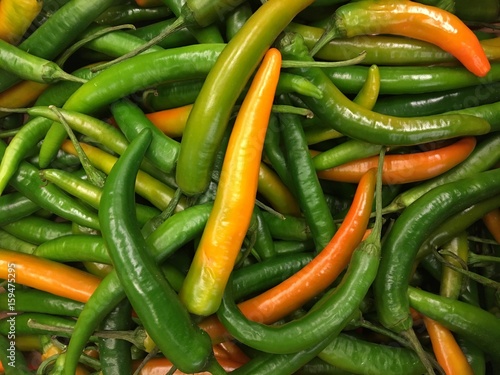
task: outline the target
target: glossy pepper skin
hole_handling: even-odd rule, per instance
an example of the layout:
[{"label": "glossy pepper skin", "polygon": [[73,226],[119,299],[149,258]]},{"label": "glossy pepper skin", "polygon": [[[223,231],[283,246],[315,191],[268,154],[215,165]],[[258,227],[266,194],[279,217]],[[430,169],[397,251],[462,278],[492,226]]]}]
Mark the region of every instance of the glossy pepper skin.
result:
[{"label": "glossy pepper skin", "polygon": [[136,137],[116,163],[107,179],[104,187],[99,210],[99,218],[102,224],[102,234],[121,283],[126,294],[144,326],[164,354],[169,357],[178,368],[185,372],[199,372],[215,362],[209,337],[193,324],[187,311],[180,302],[175,292],[163,276],[153,257],[134,216],[134,184],[136,175],[152,136],[150,130],[145,130]]}]

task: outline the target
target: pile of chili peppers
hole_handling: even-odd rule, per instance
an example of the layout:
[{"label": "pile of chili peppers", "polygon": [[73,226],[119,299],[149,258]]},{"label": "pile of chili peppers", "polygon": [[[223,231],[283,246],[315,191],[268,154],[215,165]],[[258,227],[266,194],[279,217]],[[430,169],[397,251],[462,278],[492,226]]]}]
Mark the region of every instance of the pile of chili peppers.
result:
[{"label": "pile of chili peppers", "polygon": [[103,375],[191,374],[280,375],[301,374],[482,375],[500,373],[500,36],[499,0],[358,0],[185,0],[0,0],[0,312],[0,361],[2,374]]}]

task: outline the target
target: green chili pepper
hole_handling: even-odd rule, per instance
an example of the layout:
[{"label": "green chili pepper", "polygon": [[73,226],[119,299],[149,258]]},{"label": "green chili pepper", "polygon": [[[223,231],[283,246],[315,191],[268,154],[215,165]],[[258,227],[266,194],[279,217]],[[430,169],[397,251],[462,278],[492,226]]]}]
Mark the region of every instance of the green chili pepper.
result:
[{"label": "green chili pepper", "polygon": [[[98,209],[102,193],[102,189],[86,180],[80,178],[72,173],[58,169],[46,169],[40,171],[40,174],[43,179],[53,183],[66,192],[75,197],[80,199],[96,209]],[[136,211],[137,219],[141,225],[145,224],[148,221],[159,214],[159,210],[151,206],[137,203],[136,206]]]},{"label": "green chili pepper", "polygon": [[0,229],[0,248],[7,249],[22,253],[33,254],[37,246],[22,240],[12,235],[5,231]]},{"label": "green chili pepper", "polygon": [[[196,43],[196,39],[192,35],[187,28],[180,28],[160,41],[157,45],[165,49],[179,47]],[[160,34],[172,24],[176,19],[167,19],[165,20],[139,27],[134,30],[126,31],[128,33],[138,37],[146,41],[148,41]]]},{"label": "green chili pepper", "polygon": [[[387,145],[409,145],[466,135],[484,134],[490,132],[490,126],[488,122],[473,116],[453,115],[416,118],[406,118],[392,117],[369,111],[351,101],[341,93],[320,68],[303,68],[292,71],[299,72],[322,89],[324,98],[320,100],[309,97],[302,97],[303,100],[315,114],[322,119],[334,129],[345,135],[371,143]],[[307,48],[300,37],[287,35],[280,41],[284,57],[293,58],[304,61],[312,61]]]},{"label": "green chili pepper", "polygon": [[284,215],[281,217],[271,213],[264,211],[262,213],[263,217],[269,228],[271,235],[274,239],[302,241],[312,238],[311,232],[304,218],[292,216],[293,215]]},{"label": "green chili pepper", "polygon": [[[139,37],[129,33],[124,30],[115,30],[117,31],[109,32],[84,44],[84,47],[97,52],[103,53],[111,57],[118,57],[135,49],[144,44],[144,40]],[[92,35],[97,32],[106,29],[106,26],[92,25],[79,37],[82,39]],[[159,46],[153,46],[144,52],[144,53],[162,50],[163,48]]]},{"label": "green chili pepper", "polygon": [[172,15],[172,11],[168,7],[164,6],[142,8],[133,3],[131,4],[125,4],[113,5],[109,7],[97,17],[96,16],[95,23],[114,26],[128,23],[133,24],[140,22],[147,22],[161,20],[169,17]]},{"label": "green chili pepper", "polygon": [[318,354],[318,357],[335,366],[353,373],[369,373],[374,375],[391,374],[397,375],[402,374],[415,375],[424,373],[425,369],[417,355],[410,349],[400,347],[396,347],[370,342],[349,334],[341,333],[330,342],[323,351]]},{"label": "green chili pepper", "polygon": [[236,375],[263,375],[268,374],[285,375],[293,373],[317,356],[326,346],[331,341],[331,337],[318,341],[306,349],[292,354],[272,354],[263,352],[253,358],[248,362],[230,373]]},{"label": "green chili pepper", "polygon": [[11,192],[13,193],[4,194],[0,196],[0,226],[10,223],[22,218],[30,215],[41,208],[36,204],[30,200],[21,193],[17,192]]},{"label": "green chili pepper", "polygon": [[[46,292],[34,289],[17,289],[15,292],[15,310],[19,312],[29,312],[53,315],[61,315],[71,317],[77,317],[83,309],[84,304],[80,302],[75,301]],[[3,311],[9,311],[9,302],[8,293],[0,293],[0,309]]]},{"label": "green chili pepper", "polygon": [[[302,0],[291,3],[284,3],[280,1],[270,0],[258,8],[235,36],[230,40],[213,67],[210,71],[190,113],[181,142],[181,149],[176,170],[176,180],[180,189],[187,195],[194,195],[202,193],[208,186],[215,157],[217,146],[221,140],[228,123],[232,108],[238,97],[267,50],[286,26],[299,12],[313,2],[309,0]],[[206,13],[200,15],[197,21],[206,19],[212,12],[216,11],[215,6],[208,1],[200,1],[200,11],[201,5],[205,6]],[[220,93],[216,98],[212,92]]]},{"label": "green chili pepper", "polygon": [[248,20],[251,16],[253,12],[252,8],[249,4],[244,2],[244,3],[237,6],[226,16],[225,23],[225,35],[227,40],[231,40],[242,27]]},{"label": "green chili pepper", "polygon": [[68,236],[60,237],[49,240],[39,245],[35,250],[34,254],[40,257],[49,259],[60,262],[96,262],[108,264],[112,264],[101,236],[81,234],[74,234]]},{"label": "green chili pepper", "polygon": [[[141,233],[136,220],[128,212],[134,201],[134,180],[142,158],[151,140],[151,131],[143,131],[130,145],[114,166],[105,183],[99,213],[102,234],[121,283],[132,305],[148,332],[160,349],[182,372],[196,372],[207,368],[216,369],[217,364],[213,358],[211,343],[207,334],[192,324],[191,318],[173,290],[163,277],[158,277],[160,272]],[[168,314],[175,323],[159,319],[158,314]],[[162,320],[166,325],[161,328]],[[123,233],[126,227],[127,234]]]},{"label": "green chili pepper", "polygon": [[240,299],[258,292],[261,292],[277,284],[293,274],[311,261],[313,257],[313,253],[298,253],[296,254],[288,254],[267,259],[255,264],[239,268],[233,271],[233,296],[236,301]]},{"label": "green chili pepper", "polygon": [[[82,204],[70,197],[53,185],[48,185],[41,189],[40,187],[44,185],[39,175],[39,170],[35,167],[27,162],[21,162],[19,167],[10,180],[10,185],[22,193],[32,201],[41,207],[66,219],[97,230],[99,226],[97,215]],[[0,154],[4,154],[6,147],[5,143],[0,143]]]},{"label": "green chili pepper", "polygon": [[[295,186],[294,191],[303,212],[306,223],[310,230],[312,237],[316,244],[316,250],[321,251],[328,243],[335,233],[336,228],[317,176],[301,124],[297,116],[289,114],[282,114],[279,119],[283,124],[283,129],[282,133],[283,137],[286,159],[286,163],[290,171],[291,179]],[[281,103],[289,104],[289,100],[282,98]]]},{"label": "green chili pepper", "polygon": [[72,234],[72,228],[71,223],[63,222],[58,222],[33,215],[31,215],[2,226],[3,230],[25,241],[35,244],[39,244],[57,237],[67,236]]},{"label": "green chili pepper", "polygon": [[[412,320],[409,314],[409,303],[406,289],[409,282],[412,265],[419,248],[435,227],[454,214],[481,200],[492,196],[500,192],[500,170],[496,170],[479,173],[472,177],[453,182],[447,183],[433,189],[414,202],[403,211],[392,227],[384,242],[380,267],[374,286],[375,297],[377,302],[377,313],[381,322],[386,328],[399,332],[408,331],[412,326]],[[402,246],[405,248],[405,252],[401,253]]]},{"label": "green chili pepper", "polygon": [[[69,97],[62,109],[88,114],[96,112],[120,98],[160,82],[188,78],[204,77],[212,67],[220,52],[224,48],[224,44],[211,44],[207,45],[196,45],[155,52],[144,55],[139,55],[108,68],[82,86]],[[39,163],[42,168],[47,167],[67,135],[61,124],[54,123],[49,130],[42,144]]]},{"label": "green chili pepper", "polygon": [[62,70],[56,63],[36,56],[22,50],[0,39],[0,61],[4,70],[18,76],[19,78],[33,81],[41,83],[51,83],[60,80],[66,80],[83,83],[85,81]]},{"label": "green chili pepper", "polygon": [[417,259],[421,259],[431,253],[433,249],[438,249],[463,231],[470,227],[474,223],[479,220],[488,212],[495,208],[500,206],[500,198],[495,196],[482,200],[470,206],[458,213],[452,216],[432,231],[432,233],[424,240],[419,249],[417,255]]},{"label": "green chili pepper", "polygon": [[153,137],[151,144],[146,152],[146,156],[160,169],[168,173],[174,169],[178,156],[180,148],[179,142],[167,136],[152,123],[145,115],[139,107],[129,100],[122,99],[111,104],[110,109],[118,125],[129,141],[136,137],[143,129],[147,128],[151,130]]},{"label": "green chili pepper", "polygon": [[[500,63],[494,62],[491,65],[491,69],[487,76],[481,78],[477,77],[462,67],[420,66],[399,66],[393,67],[379,66],[380,74],[380,94],[391,94],[395,95],[406,94],[416,94],[437,91],[442,91],[461,88],[483,84],[498,82],[500,77]],[[357,65],[354,66],[327,68],[322,69],[340,91],[347,94],[355,94],[360,90],[367,76],[369,67]]]},{"label": "green chili pepper", "polygon": [[255,205],[250,225],[250,228],[255,227],[255,242],[253,246],[260,259],[263,260],[271,258],[276,255],[274,247],[274,243],[269,229],[267,225],[262,216],[261,210]]},{"label": "green chili pepper", "polygon": [[461,301],[439,296],[413,287],[408,287],[407,293],[411,306],[423,314],[437,321],[452,331],[471,341],[486,353],[496,356],[500,353],[499,341],[500,333],[500,322],[496,316],[480,308]]},{"label": "green chili pepper", "polygon": [[418,94],[396,95],[382,98],[378,100],[374,107],[374,111],[385,114],[396,116],[424,116],[437,114],[447,112],[451,110],[458,110],[496,102],[500,101],[499,87],[500,89],[500,83],[494,81],[493,83],[478,85],[457,89]]},{"label": "green chili pepper", "polygon": [[[27,51],[32,55],[49,60],[52,60],[74,41],[78,34],[87,28],[95,19],[100,14],[117,0],[98,0],[94,1],[80,0],[71,0],[62,6],[48,18],[46,22],[35,30],[31,35],[18,46],[19,49]],[[18,76],[2,69],[0,72],[0,90],[2,91],[21,80]]]},{"label": "green chili pepper", "polygon": [[[124,374],[132,373],[131,343],[121,339],[113,338],[98,338],[99,358],[102,366],[101,370],[103,375]],[[132,309],[129,300],[123,300],[105,319],[100,326],[100,330],[123,331],[131,330],[135,327],[132,318]]]},{"label": "green chili pepper", "polygon": [[[55,315],[31,312],[16,315],[13,320],[15,321],[16,335],[39,334],[54,334],[65,337],[69,337],[68,329],[73,329],[75,325],[75,320],[71,318]],[[0,334],[5,335],[9,334],[11,323],[7,320],[3,318],[0,322]],[[38,328],[32,325],[32,323],[37,323],[49,326],[52,330],[48,330],[44,328]]]}]

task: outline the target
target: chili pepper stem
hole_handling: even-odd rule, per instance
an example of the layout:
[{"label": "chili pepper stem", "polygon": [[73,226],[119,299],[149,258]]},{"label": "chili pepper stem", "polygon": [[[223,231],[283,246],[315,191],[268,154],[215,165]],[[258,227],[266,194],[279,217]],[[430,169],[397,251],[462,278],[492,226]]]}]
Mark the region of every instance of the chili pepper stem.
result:
[{"label": "chili pepper stem", "polygon": [[[322,35],[318,40],[310,51],[310,57],[315,56],[318,51],[322,48],[331,40],[338,37],[342,36],[342,34],[337,28],[335,25],[335,22],[331,22],[325,31]],[[333,17],[336,17],[334,13]]]},{"label": "chili pepper stem", "polygon": [[283,60],[282,64],[282,68],[302,68],[307,67],[305,68],[316,67],[325,68],[325,67],[329,68],[346,66],[359,64],[364,60],[366,56],[366,52],[364,51],[357,56],[353,58],[341,61],[301,61],[287,60]]},{"label": "chili pepper stem", "polygon": [[144,44],[140,47],[115,59],[92,68],[91,67],[91,71],[96,72],[107,68],[110,66],[135,56],[141,53],[160,42],[165,38],[171,34],[177,31],[185,26],[185,21],[183,17],[178,17],[173,23],[166,28],[159,34]]},{"label": "chili pepper stem", "polygon": [[[427,354],[422,347],[412,327],[409,329],[400,333],[406,340],[407,340],[422,362],[427,371],[428,374],[435,375],[435,372],[431,362]],[[439,372],[442,373],[442,371]]]},{"label": "chili pepper stem", "polygon": [[438,260],[446,266],[466,276],[471,279],[488,287],[490,287],[496,290],[500,290],[500,283],[478,274],[462,268],[455,265],[447,261],[443,257],[438,251],[433,251]]}]

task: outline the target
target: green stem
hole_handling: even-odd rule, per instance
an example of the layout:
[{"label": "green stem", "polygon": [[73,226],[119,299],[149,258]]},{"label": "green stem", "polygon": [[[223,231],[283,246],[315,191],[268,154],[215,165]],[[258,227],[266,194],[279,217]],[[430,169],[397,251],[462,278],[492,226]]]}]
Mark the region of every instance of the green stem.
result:
[{"label": "green stem", "polygon": [[69,136],[74,147],[77,153],[81,163],[90,181],[95,185],[101,188],[104,186],[105,180],[105,175],[94,167],[89,160],[87,156],[81,147],[81,146],[73,131],[66,121],[63,114],[59,111],[57,107],[50,105],[49,107],[57,116],[60,122],[64,127]]},{"label": "green stem", "polygon": [[339,61],[313,61],[315,62],[307,61],[283,60],[282,63],[282,68],[309,68],[313,67],[326,68],[331,68],[347,66],[359,64],[364,60],[366,56],[366,52],[364,51],[357,56],[353,58],[345,60]]},{"label": "green stem", "polygon": [[166,28],[159,34],[144,44],[140,47],[121,56],[115,59],[105,63],[99,65],[90,69],[91,71],[96,72],[107,68],[110,66],[135,56],[145,51],[149,48],[158,43],[171,34],[179,30],[185,26],[184,18],[178,17],[170,26]]}]

